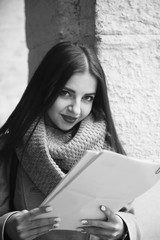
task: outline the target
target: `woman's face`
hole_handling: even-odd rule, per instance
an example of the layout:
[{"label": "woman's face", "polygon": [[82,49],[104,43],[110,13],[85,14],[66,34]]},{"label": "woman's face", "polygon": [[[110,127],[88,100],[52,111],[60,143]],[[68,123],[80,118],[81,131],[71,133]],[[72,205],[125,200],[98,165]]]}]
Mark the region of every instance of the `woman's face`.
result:
[{"label": "woman's face", "polygon": [[96,93],[97,85],[97,80],[88,72],[84,72],[86,73],[75,73],[68,81],[64,87],[61,91],[58,97],[54,103],[48,111],[48,114],[50,122],[54,124],[58,128],[64,131],[70,130],[72,128],[78,123],[88,116],[92,109],[93,101]]}]

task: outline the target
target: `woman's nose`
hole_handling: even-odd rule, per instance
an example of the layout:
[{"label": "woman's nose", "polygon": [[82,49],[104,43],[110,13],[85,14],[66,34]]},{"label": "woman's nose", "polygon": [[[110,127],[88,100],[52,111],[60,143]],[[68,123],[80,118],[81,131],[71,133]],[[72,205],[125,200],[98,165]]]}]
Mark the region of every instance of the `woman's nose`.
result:
[{"label": "woman's nose", "polygon": [[81,111],[81,105],[79,101],[75,101],[75,102],[71,104],[68,106],[68,110],[73,113],[77,116],[78,115],[80,115]]}]

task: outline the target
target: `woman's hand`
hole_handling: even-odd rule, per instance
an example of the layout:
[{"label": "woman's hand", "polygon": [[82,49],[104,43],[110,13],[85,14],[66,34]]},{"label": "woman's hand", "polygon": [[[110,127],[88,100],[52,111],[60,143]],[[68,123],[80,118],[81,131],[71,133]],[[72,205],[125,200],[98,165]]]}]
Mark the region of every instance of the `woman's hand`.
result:
[{"label": "woman's hand", "polygon": [[31,240],[54,229],[59,227],[60,218],[56,217],[48,218],[46,217],[37,219],[39,215],[45,213],[52,211],[52,208],[48,206],[46,207],[47,206],[44,207],[36,208],[30,211],[24,210],[14,214],[8,219],[5,228],[5,232],[11,239],[16,240]]},{"label": "woman's hand", "polygon": [[82,232],[90,233],[89,234],[97,236],[102,240],[114,240],[121,239],[124,233],[124,225],[123,221],[119,216],[114,213],[108,208],[104,206],[101,206],[100,208],[102,212],[103,212],[105,216],[105,220],[99,220],[87,219],[83,219],[81,222],[83,226],[79,228],[83,231]]}]

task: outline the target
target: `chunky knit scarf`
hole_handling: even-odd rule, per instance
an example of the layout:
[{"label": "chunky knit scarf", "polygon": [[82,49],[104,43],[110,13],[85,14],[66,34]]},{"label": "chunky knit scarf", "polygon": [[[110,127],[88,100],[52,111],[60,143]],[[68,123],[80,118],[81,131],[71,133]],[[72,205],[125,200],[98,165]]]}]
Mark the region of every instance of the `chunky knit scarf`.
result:
[{"label": "chunky knit scarf", "polygon": [[40,120],[33,133],[28,143],[27,148],[23,151],[25,145],[35,125],[35,122],[27,132],[24,137],[24,142],[22,147],[17,149],[17,153],[18,157],[21,161],[22,166],[27,174],[36,186],[44,195],[48,195],[53,189],[60,181],[71,168],[80,160],[87,150],[100,150],[109,148],[105,142],[106,130],[106,126],[104,121],[95,122],[92,116],[89,116],[81,122],[79,128],[77,132],[73,137],[71,133],[65,133],[59,130],[46,126],[43,119]]}]

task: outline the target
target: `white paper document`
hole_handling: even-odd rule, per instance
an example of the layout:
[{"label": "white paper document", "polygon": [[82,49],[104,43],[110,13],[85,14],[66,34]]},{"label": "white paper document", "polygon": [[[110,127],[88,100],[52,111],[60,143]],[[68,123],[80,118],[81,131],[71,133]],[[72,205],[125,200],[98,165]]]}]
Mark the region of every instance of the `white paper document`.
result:
[{"label": "white paper document", "polygon": [[61,218],[60,229],[64,229],[73,230],[82,225],[79,220],[88,218],[95,219],[103,219],[104,215],[99,208],[100,205],[105,205],[115,212],[119,210],[128,203],[132,201],[137,197],[141,195],[152,187],[160,178],[160,161],[138,160],[140,159],[133,158],[105,150],[100,152],[88,151],[85,155],[49,195],[41,205],[51,205],[54,211],[46,214],[49,216],[56,216]]}]

